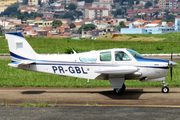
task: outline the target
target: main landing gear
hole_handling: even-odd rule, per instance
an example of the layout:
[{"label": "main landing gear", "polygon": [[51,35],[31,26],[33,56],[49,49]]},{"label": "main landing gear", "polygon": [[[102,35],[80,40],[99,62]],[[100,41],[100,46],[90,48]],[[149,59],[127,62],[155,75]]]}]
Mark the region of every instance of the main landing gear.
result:
[{"label": "main landing gear", "polygon": [[116,88],[114,89],[114,93],[118,95],[122,95],[125,90],[126,87],[124,83],[123,82],[122,88],[118,88],[120,89]]},{"label": "main landing gear", "polygon": [[162,93],[169,93],[169,88],[165,85],[168,85],[164,82],[166,81],[164,79],[163,82],[162,82],[164,86],[163,88],[162,86]]}]

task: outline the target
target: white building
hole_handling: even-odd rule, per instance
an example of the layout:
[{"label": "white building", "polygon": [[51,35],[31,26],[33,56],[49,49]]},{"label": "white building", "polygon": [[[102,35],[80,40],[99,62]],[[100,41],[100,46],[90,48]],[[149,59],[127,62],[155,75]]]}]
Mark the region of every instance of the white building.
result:
[{"label": "white building", "polygon": [[0,6],[0,13],[3,12],[4,12],[5,8],[6,10],[8,6]]},{"label": "white building", "polygon": [[110,3],[106,2],[93,2],[92,4],[92,8],[108,8],[109,11],[112,11],[112,8]]},{"label": "white building", "polygon": [[177,9],[178,7],[177,1],[175,0],[166,0],[166,9]]},{"label": "white building", "polygon": [[85,13],[85,17],[87,18],[94,19],[94,18],[98,19],[102,19],[103,16],[109,16],[109,12],[108,8],[88,8],[90,9],[86,9]]},{"label": "white building", "polygon": [[31,6],[38,6],[38,0],[28,0],[28,5]]}]

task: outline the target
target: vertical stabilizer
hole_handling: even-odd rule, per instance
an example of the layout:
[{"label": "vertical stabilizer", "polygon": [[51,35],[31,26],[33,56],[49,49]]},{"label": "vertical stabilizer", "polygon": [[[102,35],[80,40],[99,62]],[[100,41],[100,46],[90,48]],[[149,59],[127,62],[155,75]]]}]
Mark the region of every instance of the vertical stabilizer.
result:
[{"label": "vertical stabilizer", "polygon": [[36,58],[37,54],[32,48],[20,32],[10,32],[12,33],[7,33],[5,34],[6,38],[8,41],[9,49],[11,57],[12,62],[19,62],[23,60],[27,60],[34,59]]}]

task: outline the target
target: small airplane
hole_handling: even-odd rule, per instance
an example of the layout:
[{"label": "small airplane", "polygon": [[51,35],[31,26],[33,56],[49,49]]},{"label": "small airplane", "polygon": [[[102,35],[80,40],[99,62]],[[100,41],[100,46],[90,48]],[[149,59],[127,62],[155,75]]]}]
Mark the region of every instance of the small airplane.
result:
[{"label": "small airplane", "polygon": [[117,48],[111,49],[101,50],[79,53],[74,52],[74,54],[56,55],[41,55],[36,53],[29,44],[20,32],[11,32],[5,34],[6,38],[8,41],[9,48],[12,62],[8,64],[9,66],[25,70],[35,71],[40,72],[54,74],[62,76],[70,76],[80,78],[90,79],[109,80],[110,84],[113,86],[115,94],[123,94],[126,87],[124,83],[126,79],[127,80],[133,80],[137,79],[141,81],[141,82],[162,81],[163,85],[162,90],[163,93],[168,93],[169,89],[166,85],[165,78],[167,75],[170,67],[171,77],[172,80],[172,68],[178,64],[172,61],[172,54],[171,56],[171,60],[155,59],[142,57],[142,55],[137,52],[133,50],[124,48],[122,49]]}]

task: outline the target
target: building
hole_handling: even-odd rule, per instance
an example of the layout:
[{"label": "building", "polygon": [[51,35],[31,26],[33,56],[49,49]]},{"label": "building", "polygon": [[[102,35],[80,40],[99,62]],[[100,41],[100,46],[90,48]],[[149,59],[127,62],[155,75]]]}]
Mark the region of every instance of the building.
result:
[{"label": "building", "polygon": [[52,26],[52,24],[53,20],[61,20],[63,24],[64,23],[65,24],[70,23],[70,20],[68,19],[50,19],[48,20],[38,20],[33,23],[36,27],[43,27],[48,26]]},{"label": "building", "polygon": [[4,12],[5,9],[7,9],[7,6],[0,6],[0,13]]},{"label": "building", "polygon": [[93,2],[92,4],[92,8],[108,8],[109,11],[112,11],[112,7],[110,3],[106,2]]},{"label": "building", "polygon": [[53,19],[53,18],[55,14],[54,12],[44,12],[43,14],[43,18],[46,19]]},{"label": "building", "polygon": [[113,0],[94,0],[94,2],[104,2],[112,4],[110,5],[114,4]]},{"label": "building", "polygon": [[39,21],[35,21],[34,24],[36,27],[41,27],[48,26],[52,26],[52,24],[53,20],[41,20]]},{"label": "building", "polygon": [[63,0],[63,3],[66,4],[70,4],[71,2],[71,0]]},{"label": "building", "polygon": [[38,6],[38,0],[28,0],[28,5],[31,6]]},{"label": "building", "polygon": [[177,9],[178,7],[177,1],[175,0],[166,0],[166,9]]},{"label": "building", "polygon": [[105,16],[109,16],[109,12],[108,8],[88,8],[90,9],[86,9],[85,14],[86,12],[85,17],[85,18],[96,19],[102,19],[104,15]]},{"label": "building", "polygon": [[15,3],[17,3],[17,0],[3,0],[1,1],[0,2],[0,6],[9,6]]},{"label": "building", "polygon": [[162,9],[177,9],[178,8],[178,4],[177,0],[159,0],[159,8]]},{"label": "building", "polygon": [[37,8],[31,7],[19,7],[18,10],[20,10],[21,13],[28,12],[30,14],[32,12],[37,12],[39,10]]},{"label": "building", "polygon": [[166,0],[159,0],[159,8],[162,9],[166,9]]},{"label": "building", "polygon": [[152,23],[140,28],[135,28],[134,24],[132,23],[129,24],[129,28],[121,28],[121,34],[158,34],[165,33],[176,32],[180,32],[180,17],[176,17],[175,19],[175,23],[174,26],[168,27],[168,24],[165,25],[165,27],[162,23],[162,21],[158,21],[152,22]]},{"label": "building", "polygon": [[56,32],[60,34],[64,34],[66,32],[70,32],[70,26],[67,24],[62,24],[62,25],[56,28]]},{"label": "building", "polygon": [[24,29],[23,30],[23,35],[26,36],[47,36],[48,31],[41,28],[36,27],[32,27],[30,26]]}]

